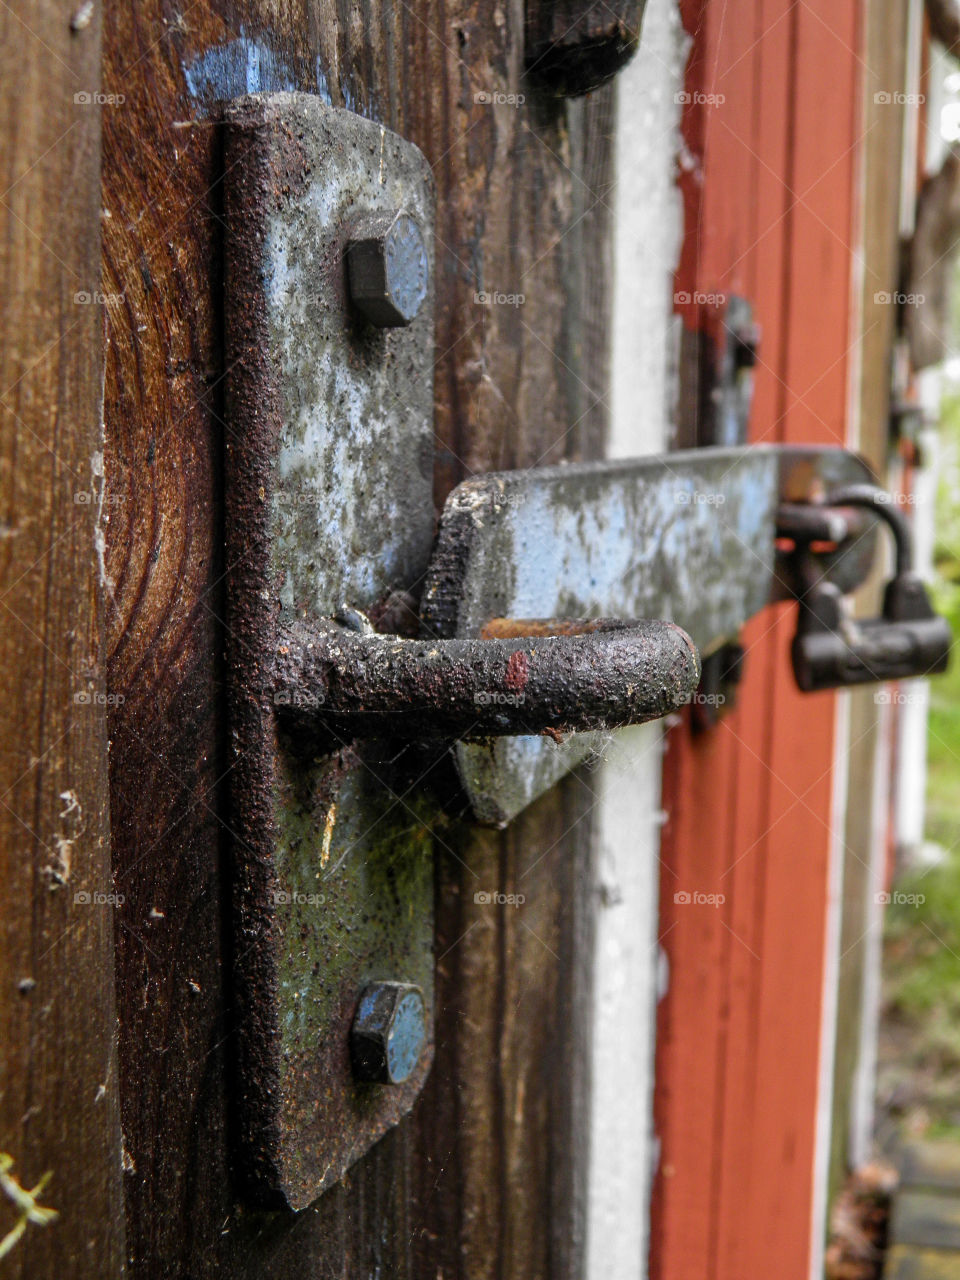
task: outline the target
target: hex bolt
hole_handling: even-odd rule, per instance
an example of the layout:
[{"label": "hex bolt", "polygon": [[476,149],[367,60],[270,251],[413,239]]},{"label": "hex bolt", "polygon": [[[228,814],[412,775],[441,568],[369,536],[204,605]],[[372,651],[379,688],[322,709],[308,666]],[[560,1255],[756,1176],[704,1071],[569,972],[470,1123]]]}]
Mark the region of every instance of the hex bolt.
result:
[{"label": "hex bolt", "polygon": [[413,1073],[422,1055],[426,1042],[426,1015],[423,994],[418,986],[397,982],[380,982],[368,986],[362,993],[350,1033],[350,1050],[354,1076],[358,1081],[386,1084],[402,1084]]},{"label": "hex bolt", "polygon": [[378,327],[407,326],[417,315],[427,295],[429,282],[429,263],[426,245],[419,224],[408,214],[396,212],[391,214],[371,215],[356,225],[346,253],[350,294],[355,305],[372,324]]}]

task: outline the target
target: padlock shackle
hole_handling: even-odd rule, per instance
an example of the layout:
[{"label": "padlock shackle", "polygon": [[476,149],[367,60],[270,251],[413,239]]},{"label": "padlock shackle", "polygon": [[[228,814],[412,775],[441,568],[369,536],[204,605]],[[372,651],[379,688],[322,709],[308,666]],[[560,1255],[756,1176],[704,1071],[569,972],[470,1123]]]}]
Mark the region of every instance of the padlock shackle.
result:
[{"label": "padlock shackle", "polygon": [[909,573],[913,571],[913,541],[911,528],[904,514],[895,507],[893,496],[882,488],[867,484],[855,484],[832,490],[822,505],[827,507],[856,506],[869,509],[887,524],[893,533],[896,549],[896,576]]}]

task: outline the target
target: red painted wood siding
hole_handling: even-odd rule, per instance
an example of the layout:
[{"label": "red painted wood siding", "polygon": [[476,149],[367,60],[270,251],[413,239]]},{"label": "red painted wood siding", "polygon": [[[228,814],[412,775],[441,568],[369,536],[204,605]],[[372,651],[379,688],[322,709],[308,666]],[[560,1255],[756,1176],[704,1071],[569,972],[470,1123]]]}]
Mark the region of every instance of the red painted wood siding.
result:
[{"label": "red painted wood siding", "polygon": [[[799,695],[788,668],[795,609],[781,606],[755,618],[746,630],[747,664],[737,709],[697,740],[683,727],[670,733],[665,764],[661,936],[669,961],[669,990],[659,1008],[654,1117],[662,1148],[653,1204],[650,1275],[661,1280],[792,1280],[809,1275],[835,724],[835,695]],[[715,104],[694,101],[684,109],[686,235],[677,280],[677,290],[739,293],[751,299],[763,331],[751,426],[751,441],[845,443],[850,349],[850,309],[861,76],[858,5],[816,0],[686,0],[683,23],[694,38],[686,88],[724,97]],[[726,897],[720,907],[676,903],[675,892],[697,890]]]}]

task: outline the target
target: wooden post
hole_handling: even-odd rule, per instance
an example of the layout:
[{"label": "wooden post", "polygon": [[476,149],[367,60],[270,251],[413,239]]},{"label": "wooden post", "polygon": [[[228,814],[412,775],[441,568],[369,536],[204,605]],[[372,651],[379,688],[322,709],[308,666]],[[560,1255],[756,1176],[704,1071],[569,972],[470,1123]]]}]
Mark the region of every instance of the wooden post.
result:
[{"label": "wooden post", "polygon": [[[13,1158],[9,1173],[26,1189],[51,1174],[38,1200],[59,1213],[48,1225],[29,1224],[5,1258],[5,1276],[113,1278],[123,1267],[121,1144],[118,1113],[112,892],[109,843],[105,687],[100,620],[99,523],[102,517],[100,232],[100,26],[94,5],[15,1],[0,8],[0,662],[0,886],[0,1150]],[[0,1194],[0,1240],[18,1219],[10,1194]]]}]

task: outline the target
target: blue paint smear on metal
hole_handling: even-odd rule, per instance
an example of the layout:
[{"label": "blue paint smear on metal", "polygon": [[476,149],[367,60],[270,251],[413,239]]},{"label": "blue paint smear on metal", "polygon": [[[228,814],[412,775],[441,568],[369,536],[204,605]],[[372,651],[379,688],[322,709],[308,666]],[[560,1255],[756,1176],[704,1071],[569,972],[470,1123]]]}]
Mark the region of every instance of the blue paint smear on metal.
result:
[{"label": "blue paint smear on metal", "polygon": [[372,1016],[377,996],[377,990],[373,987],[369,987],[362,995],[359,1004],[356,1016],[358,1020],[368,1019]]},{"label": "blue paint smear on metal", "polygon": [[408,992],[401,1000],[397,1006],[389,1036],[387,1049],[389,1070],[394,1081],[400,1083],[411,1075],[422,1053],[425,1037],[425,1018],[423,1002],[418,993]]}]

